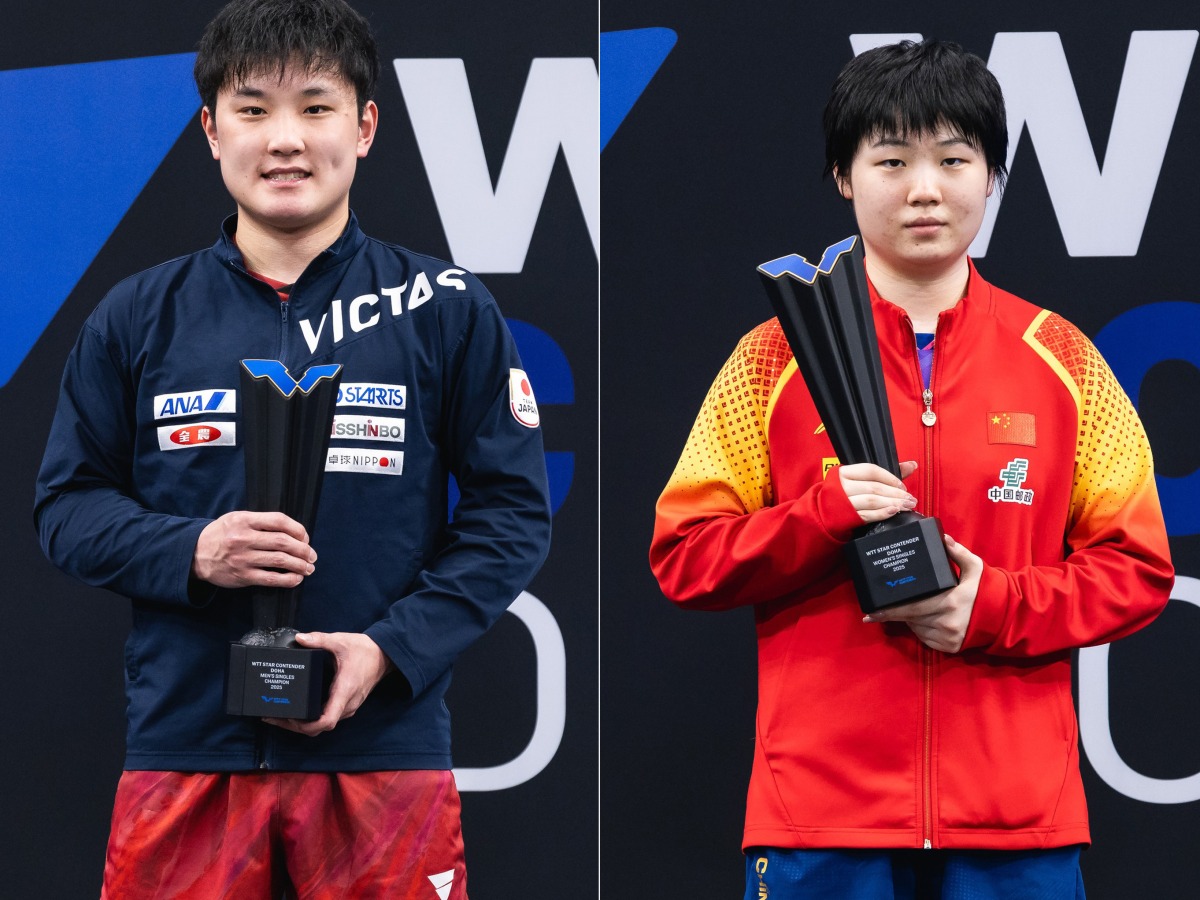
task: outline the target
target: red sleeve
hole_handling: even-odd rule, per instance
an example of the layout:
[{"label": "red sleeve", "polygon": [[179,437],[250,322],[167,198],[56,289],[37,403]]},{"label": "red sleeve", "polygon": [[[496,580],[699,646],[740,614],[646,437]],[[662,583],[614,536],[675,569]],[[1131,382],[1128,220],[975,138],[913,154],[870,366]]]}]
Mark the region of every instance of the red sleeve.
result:
[{"label": "red sleeve", "polygon": [[824,480],[796,499],[775,503],[767,429],[770,402],[792,356],[776,320],[770,321],[744,337],[711,386],[678,463],[657,504],[654,534],[650,550],[651,567],[665,595],[680,605],[700,609],[721,609],[774,599],[812,583],[829,572],[839,560],[841,549],[860,521],[835,476]]},{"label": "red sleeve", "polygon": [[1004,656],[1032,656],[1103,643],[1128,635],[1151,622],[1168,603],[1173,580],[1168,541],[1156,489],[1150,447],[1135,409],[1099,353],[1083,334],[1056,315],[1047,315],[1031,341],[1074,394],[1079,412],[1073,483],[1063,562],[1049,566],[1032,566],[1013,571],[990,567],[984,570],[963,649],[978,648]]}]

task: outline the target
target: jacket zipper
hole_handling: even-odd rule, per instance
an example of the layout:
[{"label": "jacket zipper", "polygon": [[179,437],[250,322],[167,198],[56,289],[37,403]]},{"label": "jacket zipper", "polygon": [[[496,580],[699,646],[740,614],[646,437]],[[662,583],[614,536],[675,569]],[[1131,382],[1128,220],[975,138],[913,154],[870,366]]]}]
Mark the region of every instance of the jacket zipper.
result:
[{"label": "jacket zipper", "polygon": [[[921,667],[923,702],[922,783],[922,819],[923,849],[933,849],[932,834],[932,708],[934,651],[919,643],[918,659]],[[922,382],[920,361],[913,338],[914,358],[918,386],[921,390],[921,398],[924,408],[921,414],[924,456],[923,465],[924,469],[922,507],[926,515],[933,515],[933,494],[932,483],[933,461],[933,427],[938,419],[933,409],[934,394],[932,390],[935,372],[939,368],[940,352],[935,348],[928,388]]]},{"label": "jacket zipper", "polygon": [[290,299],[285,301],[281,300],[279,304],[281,313],[280,342],[279,341],[280,350],[278,358],[281,362],[287,359],[288,329]]},{"label": "jacket zipper", "polygon": [[270,727],[260,723],[255,723],[254,758],[254,764],[257,769],[264,770],[269,770],[271,767],[267,757],[266,737],[264,729]]}]

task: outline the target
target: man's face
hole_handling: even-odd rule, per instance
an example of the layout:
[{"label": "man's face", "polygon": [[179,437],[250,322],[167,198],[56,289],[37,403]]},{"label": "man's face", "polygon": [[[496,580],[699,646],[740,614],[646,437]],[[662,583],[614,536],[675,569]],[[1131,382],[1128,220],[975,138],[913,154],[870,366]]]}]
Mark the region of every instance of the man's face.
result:
[{"label": "man's face", "polygon": [[200,117],[214,157],[219,161],[225,185],[237,203],[240,223],[287,235],[307,234],[342,223],[348,214],[348,196],[358,159],[366,156],[374,136],[378,112],[373,102],[367,103],[360,119],[353,87],[341,76],[325,72],[314,73],[288,66],[281,81],[277,71],[257,73],[243,83],[222,89],[217,98],[215,116],[205,107]]},{"label": "man's face", "polygon": [[873,265],[885,267],[892,276],[925,280],[948,274],[965,262],[967,250],[980,228],[993,183],[983,154],[945,127],[931,133],[904,136],[884,133],[863,139],[847,175],[835,172],[842,195],[852,201],[867,256]]}]

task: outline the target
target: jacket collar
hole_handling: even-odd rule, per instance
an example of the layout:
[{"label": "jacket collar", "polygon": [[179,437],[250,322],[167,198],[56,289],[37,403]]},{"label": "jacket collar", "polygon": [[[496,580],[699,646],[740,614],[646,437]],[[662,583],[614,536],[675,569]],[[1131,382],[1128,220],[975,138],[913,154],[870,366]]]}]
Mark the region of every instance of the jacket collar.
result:
[{"label": "jacket collar", "polygon": [[[951,329],[957,330],[978,319],[989,314],[992,306],[991,287],[978,272],[972,259],[968,258],[969,272],[968,283],[964,295],[955,306],[940,313],[938,317],[938,334]],[[911,326],[907,313],[897,305],[880,296],[868,277],[869,291],[877,322],[885,322],[889,326],[911,332]]]},{"label": "jacket collar", "polygon": [[[313,277],[339,264],[355,255],[365,240],[365,236],[359,228],[355,214],[350,210],[348,222],[342,233],[334,243],[320,253],[308,266],[297,281],[297,283]],[[212,249],[223,265],[241,272],[245,272],[242,255],[235,242],[233,236],[236,231],[237,214],[232,214],[223,221],[219,237]]]}]

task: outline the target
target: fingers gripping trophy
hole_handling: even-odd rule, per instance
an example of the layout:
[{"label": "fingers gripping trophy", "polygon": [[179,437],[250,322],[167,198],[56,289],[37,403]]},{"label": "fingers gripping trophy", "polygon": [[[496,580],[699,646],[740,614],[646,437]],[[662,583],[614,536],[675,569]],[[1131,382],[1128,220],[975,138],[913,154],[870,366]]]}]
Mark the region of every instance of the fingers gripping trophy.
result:
[{"label": "fingers gripping trophy", "polygon": [[[794,254],[764,263],[757,269],[841,464],[872,463],[901,476],[865,275],[861,240],[853,235],[827,248],[817,266]],[[939,520],[910,511],[904,511],[862,530],[847,547],[847,558],[859,601],[864,613],[918,600],[953,587],[958,582],[947,556]]]}]

